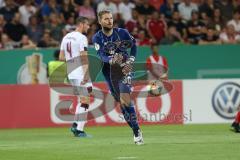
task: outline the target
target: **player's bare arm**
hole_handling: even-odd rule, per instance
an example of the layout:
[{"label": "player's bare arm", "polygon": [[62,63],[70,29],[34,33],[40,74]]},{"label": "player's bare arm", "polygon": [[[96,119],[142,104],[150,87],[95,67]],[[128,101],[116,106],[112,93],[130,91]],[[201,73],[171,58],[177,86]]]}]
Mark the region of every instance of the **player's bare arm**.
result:
[{"label": "player's bare arm", "polygon": [[64,52],[63,50],[60,50],[59,59],[61,61],[65,61],[65,57]]},{"label": "player's bare arm", "polygon": [[83,51],[81,52],[80,53],[80,60],[82,65],[84,76],[83,80],[81,84],[83,85],[88,82],[90,78],[89,73],[89,64],[88,57],[88,53],[87,51]]}]

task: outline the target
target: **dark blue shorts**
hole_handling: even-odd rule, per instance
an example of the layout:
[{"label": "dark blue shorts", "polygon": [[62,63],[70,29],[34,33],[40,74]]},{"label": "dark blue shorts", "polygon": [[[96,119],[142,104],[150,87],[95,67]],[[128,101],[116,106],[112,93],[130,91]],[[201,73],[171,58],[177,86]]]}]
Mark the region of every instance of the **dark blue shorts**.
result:
[{"label": "dark blue shorts", "polygon": [[112,81],[110,76],[105,76],[105,79],[107,83],[109,89],[112,95],[117,102],[120,102],[120,93],[131,93],[131,87],[132,89],[131,82],[131,78],[133,77],[127,76],[129,77],[124,77],[118,80],[114,79]]}]

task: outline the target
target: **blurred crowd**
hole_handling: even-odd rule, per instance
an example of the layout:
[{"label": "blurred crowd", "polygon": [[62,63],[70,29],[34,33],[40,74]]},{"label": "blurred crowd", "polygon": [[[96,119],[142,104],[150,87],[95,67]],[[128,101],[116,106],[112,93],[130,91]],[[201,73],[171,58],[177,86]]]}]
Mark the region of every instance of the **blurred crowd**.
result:
[{"label": "blurred crowd", "polygon": [[104,9],[108,9],[112,11],[115,22],[113,26],[125,28],[136,38],[137,45],[141,46],[155,44],[165,44],[170,45],[183,44],[236,44],[240,42],[240,0],[14,0],[0,0],[0,48],[5,49],[47,47],[58,47],[62,38],[65,34],[75,29],[75,19],[79,16],[84,16],[90,19],[91,26],[87,36],[91,45],[91,36],[100,28],[97,22],[97,12]]}]

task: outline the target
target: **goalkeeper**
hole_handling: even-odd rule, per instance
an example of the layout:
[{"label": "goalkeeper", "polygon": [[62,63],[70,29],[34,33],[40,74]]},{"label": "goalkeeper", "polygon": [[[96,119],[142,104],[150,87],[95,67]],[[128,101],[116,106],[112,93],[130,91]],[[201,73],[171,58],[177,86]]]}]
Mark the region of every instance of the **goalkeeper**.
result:
[{"label": "goalkeeper", "polygon": [[[135,110],[134,105],[131,100],[130,93],[131,95],[131,83],[132,73],[131,73],[133,65],[137,51],[137,48],[135,44],[135,39],[131,36],[127,30],[120,28],[113,28],[113,16],[111,12],[107,10],[103,10],[98,13],[98,20],[100,25],[102,29],[96,33],[93,37],[93,42],[98,55],[104,64],[102,70],[103,74],[108,85],[110,91],[115,100],[121,104],[121,110],[123,114],[124,118],[133,131],[134,140],[135,144],[139,145],[143,144],[143,140],[142,133],[139,127]],[[128,48],[131,48],[130,55],[127,51]]]}]

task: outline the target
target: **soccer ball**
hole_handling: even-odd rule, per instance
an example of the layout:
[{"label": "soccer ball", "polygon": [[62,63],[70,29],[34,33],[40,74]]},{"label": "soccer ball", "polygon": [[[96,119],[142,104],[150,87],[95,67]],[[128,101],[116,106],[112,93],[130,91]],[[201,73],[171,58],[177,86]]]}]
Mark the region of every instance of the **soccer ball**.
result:
[{"label": "soccer ball", "polygon": [[149,84],[149,94],[153,96],[160,96],[162,93],[164,88],[164,84],[159,80],[156,80],[152,82]]}]

